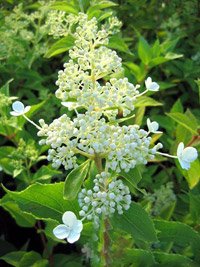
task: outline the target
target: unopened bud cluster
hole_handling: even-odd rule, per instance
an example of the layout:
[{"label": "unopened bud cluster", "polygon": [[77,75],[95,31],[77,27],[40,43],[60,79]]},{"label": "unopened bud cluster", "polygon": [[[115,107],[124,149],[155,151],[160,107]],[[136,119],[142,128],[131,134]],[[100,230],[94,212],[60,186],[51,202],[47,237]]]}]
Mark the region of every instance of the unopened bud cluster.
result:
[{"label": "unopened bud cluster", "polygon": [[121,126],[108,124],[104,118],[101,118],[101,112],[87,112],[84,114],[79,114],[72,120],[65,114],[59,118],[54,120],[50,125],[45,124],[44,120],[40,120],[41,129],[38,133],[39,136],[46,136],[46,139],[41,139],[40,144],[46,144],[52,146],[50,147],[47,159],[53,162],[53,167],[58,168],[62,164],[66,170],[77,167],[76,159],[77,159],[75,154],[79,151],[82,151],[92,156],[96,154],[106,159],[106,166],[119,174],[122,169],[127,172],[139,164],[146,164],[148,160],[152,160],[157,150],[163,146],[159,143],[152,148],[150,146],[151,138],[145,130],[140,129],[138,125]]},{"label": "unopened bud cluster", "polygon": [[170,182],[169,182],[165,185],[163,185],[159,188],[155,190],[154,191],[151,195],[149,192],[147,196],[145,196],[145,200],[147,200],[151,205],[151,211],[152,215],[157,216],[163,211],[172,205],[176,200],[176,196],[174,192],[173,191],[173,184]]},{"label": "unopened bud cluster", "polygon": [[125,186],[121,180],[117,180],[112,178],[112,182],[108,182],[111,177],[110,173],[106,172],[102,172],[101,174],[98,174],[94,180],[94,186],[92,190],[86,190],[85,188],[79,193],[78,200],[81,210],[79,213],[80,216],[85,217],[89,220],[94,220],[95,223],[98,223],[99,217],[101,215],[111,216],[116,210],[119,214],[123,214],[123,211],[129,209],[131,202],[131,197],[130,192],[127,186]]}]

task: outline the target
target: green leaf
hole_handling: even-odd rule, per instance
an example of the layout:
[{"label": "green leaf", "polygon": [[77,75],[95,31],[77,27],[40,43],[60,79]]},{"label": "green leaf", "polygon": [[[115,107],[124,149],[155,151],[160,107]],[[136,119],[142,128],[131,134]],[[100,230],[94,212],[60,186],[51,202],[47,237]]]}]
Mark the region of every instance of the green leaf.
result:
[{"label": "green leaf", "polygon": [[194,221],[198,223],[200,223],[200,196],[199,192],[198,194],[193,194],[191,191],[189,195],[190,201],[190,212]]},{"label": "green leaf", "polygon": [[170,60],[162,56],[159,57],[154,58],[150,61],[149,66],[151,68],[152,68],[158,65],[160,65]]},{"label": "green leaf", "polygon": [[9,89],[9,84],[14,80],[12,79],[8,80],[5,84],[6,85],[3,85],[0,89],[0,93],[1,93],[8,97],[10,96]]},{"label": "green leaf", "polygon": [[45,56],[46,58],[50,58],[54,56],[58,55],[69,50],[69,49],[73,47],[74,43],[74,38],[70,35],[67,36],[59,40],[52,45],[50,49],[46,52]]},{"label": "green leaf", "polygon": [[122,38],[123,37],[120,37],[116,35],[114,36],[113,36],[109,38],[109,42],[108,47],[112,49],[118,50],[119,51],[130,54],[131,53],[128,47]]},{"label": "green leaf", "polygon": [[65,181],[64,192],[64,198],[67,199],[75,199],[80,189],[83,182],[87,175],[90,165],[90,160],[88,160],[82,164],[75,169],[70,172],[67,177]]},{"label": "green leaf", "polygon": [[154,106],[160,106],[164,105],[162,103],[157,101],[150,97],[144,96],[142,96],[138,98],[134,104],[135,107],[139,107]]},{"label": "green leaf", "polygon": [[32,180],[34,182],[40,180],[46,180],[50,179],[55,175],[57,175],[61,173],[61,172],[51,167],[51,165],[47,165],[49,166],[43,166],[33,175]]},{"label": "green leaf", "polygon": [[186,179],[188,183],[190,189],[192,189],[199,183],[200,179],[200,163],[198,159],[196,160],[195,161],[191,163],[191,165],[190,169],[186,171],[181,169],[181,171]]},{"label": "green leaf", "polygon": [[135,124],[139,125],[140,126],[141,126],[144,116],[146,108],[141,106],[142,107],[137,108],[135,118]]},{"label": "green leaf", "polygon": [[171,109],[170,112],[173,113],[177,113],[175,112],[182,113],[183,113],[183,106],[180,99],[178,99],[174,104]]},{"label": "green leaf", "polygon": [[168,116],[179,124],[183,126],[187,129],[193,134],[198,135],[197,130],[197,126],[195,122],[189,118],[188,117],[187,115],[177,112],[173,112],[175,113],[166,113],[167,117]]},{"label": "green leaf", "polygon": [[150,61],[152,56],[151,53],[151,49],[149,45],[146,40],[142,37],[140,37],[139,40],[138,49],[138,53],[139,57],[144,64],[147,65]]},{"label": "green leaf", "polygon": [[166,54],[165,57],[167,60],[172,60],[183,57],[183,54],[177,54],[170,52]]},{"label": "green leaf", "polygon": [[159,267],[194,267],[196,266],[197,267],[195,263],[189,258],[185,256],[177,254],[175,254],[169,253],[171,254],[160,252],[153,252],[153,254],[155,258],[155,260],[159,263]]},{"label": "green leaf", "polygon": [[81,267],[83,266],[81,257],[77,254],[73,253],[74,254],[70,253],[70,255],[63,254],[59,253],[61,254],[55,254],[54,257],[54,265],[55,263],[54,267]]},{"label": "green leaf", "polygon": [[158,233],[158,237],[159,241],[164,242],[172,242],[176,244],[185,249],[187,247],[191,245],[192,246],[194,255],[198,258],[200,258],[199,256],[200,244],[200,237],[199,233],[195,231],[189,226],[183,223],[161,220],[154,220],[155,228],[159,231]]},{"label": "green leaf", "polygon": [[153,254],[149,251],[140,249],[126,249],[125,252],[126,258],[125,256],[124,262],[126,265],[127,266],[133,266],[132,264],[134,263],[134,267],[153,267],[156,263],[154,259],[154,258]]},{"label": "green leaf", "polygon": [[49,266],[48,261],[49,260],[43,259],[42,259],[40,254],[34,251],[29,251],[31,252],[26,252],[26,253],[21,259],[19,263],[19,267],[25,267],[29,266],[34,267],[47,267]]},{"label": "green leaf", "polygon": [[140,67],[132,62],[126,62],[122,64],[125,65],[131,72],[136,78],[137,82],[138,81],[142,80],[145,75]]},{"label": "green leaf", "polygon": [[15,251],[17,252],[12,252],[8,253],[0,258],[1,259],[8,263],[9,264],[13,266],[17,266],[15,267],[19,266],[19,263],[22,258],[27,252],[25,251]]},{"label": "green leaf", "polygon": [[88,16],[91,18],[91,16],[95,16],[93,15],[97,12],[96,11],[107,8],[115,6],[117,6],[117,4],[116,4],[111,1],[99,1],[99,3],[98,4],[94,4],[89,7],[87,11]]},{"label": "green leaf", "polygon": [[40,254],[34,251],[26,252],[28,251],[19,251],[15,252],[11,252],[1,257],[1,259],[15,267],[25,267],[29,266],[34,267],[48,267],[48,262],[46,259],[42,259]]},{"label": "green leaf", "polygon": [[5,158],[6,156],[6,158],[13,152],[15,152],[13,151],[17,148],[10,146],[1,146],[0,149],[0,158]]},{"label": "green leaf", "polygon": [[67,13],[78,14],[78,12],[79,10],[74,6],[68,3],[65,2],[67,1],[59,1],[61,2],[56,2],[51,5],[50,8],[52,9],[64,11]]},{"label": "green leaf", "polygon": [[51,184],[41,184],[37,183],[30,186],[24,190],[20,192],[16,192],[10,191],[4,188],[8,194],[18,205],[21,210],[28,213],[33,215],[37,219],[41,219],[45,220],[50,218],[54,220],[60,221],[63,213],[68,210],[78,213],[78,205],[76,201],[67,201],[63,199],[63,195],[64,181],[59,183]]},{"label": "green leaf", "polygon": [[28,214],[22,211],[14,200],[10,198],[8,194],[6,194],[0,201],[0,206],[1,206],[10,213],[12,217],[16,220],[17,224],[22,227],[33,227],[35,223],[35,221],[34,217],[30,214]]},{"label": "green leaf", "polygon": [[121,172],[120,175],[121,176],[125,178],[128,182],[128,183],[132,185],[132,186],[137,188],[137,184],[141,181],[142,177],[142,176],[138,168],[136,167],[133,169],[132,169],[127,173],[124,171]]},{"label": "green leaf", "polygon": [[143,208],[138,204],[134,202],[132,202],[130,207],[128,211],[124,212],[124,214],[122,215],[115,214],[111,220],[112,225],[116,228],[117,227],[131,234],[135,240],[136,239],[152,242],[153,241],[157,241],[157,239],[155,229],[152,221],[149,216]]}]

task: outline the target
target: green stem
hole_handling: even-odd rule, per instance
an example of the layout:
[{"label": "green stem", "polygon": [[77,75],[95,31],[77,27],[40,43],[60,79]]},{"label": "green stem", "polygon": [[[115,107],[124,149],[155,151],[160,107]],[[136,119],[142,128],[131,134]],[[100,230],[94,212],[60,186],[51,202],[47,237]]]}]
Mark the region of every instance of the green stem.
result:
[{"label": "green stem", "polygon": [[76,148],[75,147],[74,152],[84,156],[90,159],[94,159],[94,156],[90,154]]},{"label": "green stem", "polygon": [[[109,231],[110,225],[109,220],[108,218],[104,216],[102,219],[102,223],[100,231],[102,232],[101,239],[100,237],[101,245],[100,250],[101,248],[100,255],[100,267],[109,267],[111,260],[110,262],[109,250],[110,244]],[[96,155],[94,159],[95,163],[99,173],[100,173],[103,171],[102,158],[98,155]],[[103,189],[106,190],[106,188]]]},{"label": "green stem", "polygon": [[102,161],[102,158],[97,155],[96,155],[94,159],[96,166],[100,174],[103,170]]},{"label": "green stem", "polygon": [[109,253],[110,242],[109,231],[110,226],[109,219],[107,218],[103,218],[102,227],[103,234],[102,237],[102,244],[100,256],[101,257],[100,266],[103,267],[109,267],[111,262],[111,261]]},{"label": "green stem", "polygon": [[31,120],[24,114],[23,113],[23,117],[33,125],[38,129],[40,130],[43,129]]},{"label": "green stem", "polygon": [[158,152],[155,153],[166,157],[177,159],[179,157],[171,155],[170,155],[166,153]]}]

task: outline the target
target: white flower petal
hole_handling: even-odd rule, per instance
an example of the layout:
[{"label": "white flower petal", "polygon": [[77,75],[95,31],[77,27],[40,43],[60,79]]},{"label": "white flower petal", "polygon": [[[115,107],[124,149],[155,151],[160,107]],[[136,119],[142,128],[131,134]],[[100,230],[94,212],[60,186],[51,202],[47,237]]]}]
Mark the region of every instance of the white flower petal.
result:
[{"label": "white flower petal", "polygon": [[155,121],[154,120],[151,124],[152,127],[154,132],[156,132],[158,130],[159,126],[159,124]]},{"label": "white flower petal", "polygon": [[70,232],[70,231],[69,227],[65,226],[67,225],[61,224],[59,225],[53,229],[53,234],[59,239],[64,239],[68,237]]},{"label": "white flower petal", "polygon": [[67,240],[69,243],[73,243],[77,241],[80,237],[80,233],[78,233],[73,231],[72,230],[67,238]]},{"label": "white flower petal", "polygon": [[159,124],[155,121],[151,122],[149,118],[147,120],[147,125],[149,132],[156,133],[163,133],[159,131],[157,131],[159,127]]},{"label": "white flower petal", "polygon": [[24,104],[23,103],[19,101],[15,101],[12,105],[13,110],[19,113],[23,113],[24,111]]},{"label": "white flower petal", "polygon": [[74,223],[77,221],[76,215],[72,212],[70,211],[68,211],[64,213],[62,217],[62,220],[64,224],[71,228],[73,228]]},{"label": "white flower petal", "polygon": [[191,147],[187,147],[183,150],[182,155],[182,159],[185,161],[189,162],[193,162],[198,156],[197,150],[195,148]]},{"label": "white flower petal", "polygon": [[190,163],[185,161],[178,158],[180,164],[183,169],[188,170],[190,167]]},{"label": "white flower petal", "polygon": [[149,85],[148,90],[153,91],[158,91],[159,87],[159,85],[155,82],[153,82]]},{"label": "white flower petal", "polygon": [[10,114],[13,116],[20,116],[24,113],[19,113],[15,111],[11,111]]},{"label": "white flower petal", "polygon": [[83,224],[81,220],[77,220],[74,224],[73,226],[73,230],[74,232],[79,233],[81,232],[83,228]]},{"label": "white flower petal", "polygon": [[148,77],[145,81],[145,85],[148,90],[149,85],[153,82],[152,81],[151,77]]},{"label": "white flower petal", "polygon": [[61,102],[62,105],[70,109],[70,108],[74,108],[78,107],[78,104],[74,102]]},{"label": "white flower petal", "polygon": [[27,113],[31,108],[31,106],[26,106],[23,113]]},{"label": "white flower petal", "polygon": [[147,90],[154,91],[158,91],[159,90],[159,86],[156,82],[152,82],[152,81],[151,77],[148,77],[145,81],[145,85],[147,89]]},{"label": "white flower petal", "polygon": [[180,158],[184,149],[184,145],[182,141],[181,143],[179,143],[177,150],[177,157]]}]

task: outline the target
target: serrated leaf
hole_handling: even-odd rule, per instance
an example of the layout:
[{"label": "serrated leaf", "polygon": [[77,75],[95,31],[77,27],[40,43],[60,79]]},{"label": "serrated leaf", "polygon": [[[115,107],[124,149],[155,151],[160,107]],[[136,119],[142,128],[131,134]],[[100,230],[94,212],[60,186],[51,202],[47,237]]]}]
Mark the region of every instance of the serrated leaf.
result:
[{"label": "serrated leaf", "polygon": [[157,101],[150,97],[144,96],[142,96],[138,98],[134,104],[135,107],[139,107],[154,106],[159,106],[163,105],[162,103]]},{"label": "serrated leaf", "polygon": [[122,38],[116,35],[114,36],[113,36],[109,38],[109,42],[108,47],[116,50],[130,54],[131,53],[127,45]]},{"label": "serrated leaf", "polygon": [[170,111],[172,113],[177,113],[175,112],[183,113],[183,106],[180,99],[178,99],[173,105]]},{"label": "serrated leaf", "polygon": [[142,37],[139,38],[138,49],[138,53],[139,57],[144,64],[147,65],[148,65],[148,64],[151,60],[152,55],[151,53],[151,49],[149,45],[146,40]]},{"label": "serrated leaf", "polygon": [[128,68],[131,72],[136,78],[138,82],[141,78],[142,77],[144,76],[144,72],[143,74],[142,71],[140,67],[132,62],[126,62],[122,64],[128,67]]},{"label": "serrated leaf", "polygon": [[166,54],[165,57],[167,60],[172,60],[183,57],[183,54],[178,54],[170,52]]},{"label": "serrated leaf", "polygon": [[191,191],[189,195],[190,201],[190,212],[194,221],[198,223],[200,222],[200,196],[199,192],[198,194],[193,194]]},{"label": "serrated leaf", "polygon": [[195,257],[199,258],[200,242],[200,235],[189,226],[183,223],[179,222],[160,220],[154,220],[155,228],[159,231],[158,233],[158,237],[159,241],[164,242],[172,242],[184,248],[185,248],[191,245],[192,246]]},{"label": "serrated leaf", "polygon": [[146,108],[144,107],[139,107],[138,109],[137,107],[135,118],[135,124],[139,125],[140,126],[141,126],[144,116]]},{"label": "serrated leaf", "polygon": [[49,266],[48,261],[49,260],[43,259],[42,259],[41,255],[38,253],[34,251],[29,251],[31,252],[27,252],[25,255],[24,254],[20,260],[19,265],[17,266],[21,267],[25,267],[29,266],[34,267],[47,267]]},{"label": "serrated leaf", "polygon": [[88,160],[82,164],[75,169],[70,172],[67,177],[65,181],[64,192],[64,198],[67,199],[75,199],[80,189],[83,182],[86,177],[89,170],[90,164],[90,160]]},{"label": "serrated leaf", "polygon": [[177,112],[173,112],[175,113],[166,113],[167,117],[168,116],[179,124],[183,126],[187,129],[193,134],[198,135],[197,128],[197,127],[196,123],[189,118],[184,114]]},{"label": "serrated leaf", "polygon": [[28,214],[22,211],[14,200],[10,198],[8,194],[6,194],[0,201],[0,206],[1,206],[10,213],[10,214],[15,220],[19,226],[24,227],[30,227],[34,226],[35,222],[35,221],[34,217],[30,214]]},{"label": "serrated leaf", "polygon": [[78,212],[78,205],[76,201],[67,201],[63,199],[63,195],[64,181],[59,183],[51,184],[41,184],[37,183],[30,186],[24,190],[20,192],[15,192],[7,190],[9,189],[4,188],[10,198],[14,200],[22,211],[32,214],[36,219],[41,219],[45,220],[50,218],[54,220],[60,221],[63,213],[68,210],[72,211],[76,213]]},{"label": "serrated leaf", "polygon": [[190,189],[192,189],[199,183],[200,179],[200,164],[199,160],[195,160],[195,161],[191,163],[191,166],[189,170],[185,171],[186,170],[181,170],[181,171],[186,179],[188,183]]},{"label": "serrated leaf", "polygon": [[150,242],[153,241],[157,241],[157,239],[155,229],[152,221],[149,216],[143,208],[138,204],[134,202],[132,202],[130,207],[128,211],[124,212],[124,214],[122,215],[115,214],[111,219],[111,223],[115,228],[117,227],[127,232],[132,235],[133,239],[137,239]]},{"label": "serrated leaf", "polygon": [[92,4],[90,8],[89,8],[87,13],[89,13],[91,10],[96,9],[104,9],[110,7],[117,6],[117,4],[111,1],[103,0],[104,1],[99,1],[99,3],[97,4]]},{"label": "serrated leaf", "polygon": [[124,260],[124,264],[125,262],[126,266],[132,266],[133,262],[134,263],[134,267],[153,267],[156,263],[154,259],[154,258],[153,254],[149,251],[141,249],[127,249],[125,250],[126,256]]},{"label": "serrated leaf", "polygon": [[120,175],[121,176],[125,178],[131,185],[132,183],[132,186],[137,187],[137,184],[142,180],[142,176],[138,168],[136,167],[133,169],[132,169],[127,173],[124,171],[121,172]]},{"label": "serrated leaf", "polygon": [[49,166],[43,166],[33,175],[32,180],[34,183],[37,179],[37,181],[40,180],[47,180],[51,178],[55,175],[57,175],[61,173],[61,172],[57,170],[52,168],[50,164]]},{"label": "serrated leaf", "polygon": [[159,252],[155,251],[157,252],[153,252],[155,259],[159,264],[160,267],[180,267],[197,267],[195,263],[189,258],[183,255],[169,253]]},{"label": "serrated leaf", "polygon": [[45,56],[46,58],[50,58],[52,57],[60,54],[67,51],[72,47],[73,47],[74,43],[74,38],[70,35],[67,36],[59,40],[52,45],[50,49],[46,52]]},{"label": "serrated leaf", "polygon": [[78,14],[78,10],[79,11],[75,6],[65,2],[66,1],[59,1],[61,2],[56,2],[51,5],[50,7],[51,9],[65,11],[67,13]]},{"label": "serrated leaf", "polygon": [[19,263],[21,259],[27,252],[25,251],[15,251],[13,252],[7,253],[7,254],[1,257],[1,259],[13,266],[19,266]]}]

